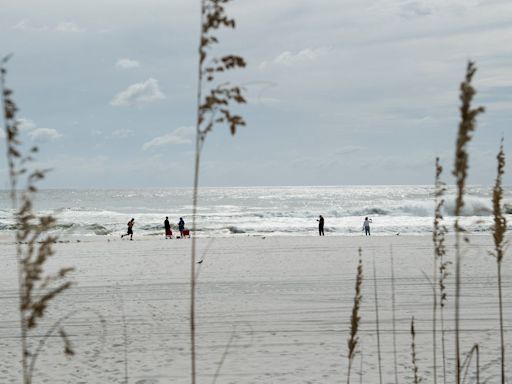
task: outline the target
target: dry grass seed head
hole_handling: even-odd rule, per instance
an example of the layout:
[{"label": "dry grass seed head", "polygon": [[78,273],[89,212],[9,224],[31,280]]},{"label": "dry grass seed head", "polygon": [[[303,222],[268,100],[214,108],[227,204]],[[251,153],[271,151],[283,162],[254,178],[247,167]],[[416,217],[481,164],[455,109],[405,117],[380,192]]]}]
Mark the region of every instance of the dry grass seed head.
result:
[{"label": "dry grass seed head", "polygon": [[507,221],[503,213],[502,206],[503,194],[502,179],[505,172],[505,155],[503,147],[503,139],[502,139],[499,152],[497,156],[497,174],[493,191],[493,204],[494,222],[493,235],[495,246],[495,256],[498,262],[501,262],[504,254],[503,250],[505,235],[507,227]]},{"label": "dry grass seed head", "polygon": [[456,150],[453,174],[456,178],[457,194],[455,204],[455,216],[460,216],[464,203],[463,199],[468,167],[469,167],[468,160],[467,144],[471,139],[476,126],[476,117],[485,111],[484,107],[478,107],[474,109],[470,106],[476,92],[471,83],[473,77],[476,71],[476,68],[473,62],[469,61],[467,65],[465,79],[460,86],[460,99],[462,103],[460,109],[461,120],[459,126],[456,144]]}]

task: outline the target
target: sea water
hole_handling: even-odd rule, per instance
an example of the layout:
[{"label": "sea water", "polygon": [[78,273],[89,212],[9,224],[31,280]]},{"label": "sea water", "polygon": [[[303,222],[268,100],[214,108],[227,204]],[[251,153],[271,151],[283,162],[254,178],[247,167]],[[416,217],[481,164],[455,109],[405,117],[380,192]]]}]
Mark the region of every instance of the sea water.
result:
[{"label": "sea water", "polygon": [[[317,233],[317,219],[320,214],[325,218],[325,235],[361,235],[364,217],[372,218],[371,235],[431,235],[435,203],[433,186],[410,186],[252,187],[200,188],[196,236],[253,236],[312,235]],[[163,235],[163,221],[167,215],[174,228],[180,217],[184,218],[187,228],[192,226],[192,191],[188,188],[171,188],[167,189],[81,190],[43,190],[37,193],[35,207],[39,214],[53,214],[58,220],[54,231],[61,235],[82,236],[117,236],[126,231],[126,224],[132,217],[136,219],[134,228],[136,236]],[[461,223],[470,233],[484,233],[492,230],[492,187],[470,186],[467,190]],[[0,234],[15,230],[12,210],[8,192],[0,190]],[[447,187],[443,212],[448,230],[453,229],[455,188]],[[505,188],[505,206],[509,209],[512,202],[512,188]]]}]

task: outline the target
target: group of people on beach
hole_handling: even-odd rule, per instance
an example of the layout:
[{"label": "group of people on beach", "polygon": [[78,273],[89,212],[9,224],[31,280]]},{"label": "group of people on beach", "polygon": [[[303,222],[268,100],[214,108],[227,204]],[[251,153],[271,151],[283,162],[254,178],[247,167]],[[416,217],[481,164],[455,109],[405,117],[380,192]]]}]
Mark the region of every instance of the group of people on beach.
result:
[{"label": "group of people on beach", "polygon": [[[174,238],[168,216],[164,219],[165,239],[169,239]],[[120,236],[122,240],[126,236],[130,236],[130,240],[133,240],[133,228],[135,223],[135,219],[131,217],[131,219],[127,224],[127,233]],[[185,229],[185,222],[181,216],[178,223],[178,228],[180,232],[179,238],[185,238],[185,236],[189,236],[189,231]]]},{"label": "group of people on beach", "polygon": [[[165,237],[165,239],[172,239],[173,235],[170,223],[168,217],[166,217],[164,221]],[[188,235],[189,237],[189,232],[185,228],[185,223],[182,217],[180,217],[178,224],[178,228],[180,232],[180,236],[179,238],[183,239],[184,237]]]},{"label": "group of people on beach", "polygon": [[[189,231],[185,229],[185,222],[181,216],[178,223],[178,228],[180,232],[179,238],[183,239],[187,236],[190,236]],[[164,221],[165,239],[173,239],[173,234],[170,223],[167,216]],[[133,217],[127,224],[127,233],[120,236],[122,240],[126,236],[130,236],[130,240],[133,240],[133,228],[135,221]],[[362,230],[364,231],[366,236],[370,236],[370,223],[372,223],[372,219],[365,217]],[[319,236],[325,236],[324,231],[324,225],[325,221],[322,215],[319,215],[319,219],[317,219],[318,224]]]},{"label": "group of people on beach", "polygon": [[[371,235],[370,230],[370,223],[372,223],[372,219],[370,219],[367,217],[365,217],[362,230],[364,231],[366,236],[370,236]],[[325,221],[322,215],[319,215],[319,219],[317,219],[318,224],[319,236],[325,236],[324,231],[324,225]]]}]

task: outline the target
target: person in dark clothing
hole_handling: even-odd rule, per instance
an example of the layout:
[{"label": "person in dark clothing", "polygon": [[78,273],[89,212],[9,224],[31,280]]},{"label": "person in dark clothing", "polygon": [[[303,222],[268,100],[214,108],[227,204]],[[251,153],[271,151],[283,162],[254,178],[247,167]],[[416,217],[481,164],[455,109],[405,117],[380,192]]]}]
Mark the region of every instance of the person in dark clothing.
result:
[{"label": "person in dark clothing", "polygon": [[319,235],[321,236],[325,236],[324,233],[324,219],[322,215],[321,214],[317,220],[319,223]]},{"label": "person in dark clothing", "polygon": [[164,222],[165,234],[165,238],[172,238],[172,232],[169,220],[168,221],[168,217],[166,217]]},{"label": "person in dark clothing", "polygon": [[370,236],[370,223],[372,223],[372,219],[368,219],[366,216],[363,225],[363,230],[365,231],[365,235],[368,236]]},{"label": "person in dark clothing", "polygon": [[121,239],[125,237],[123,236],[130,236],[130,240],[133,240],[133,228],[135,219],[133,217],[127,224],[127,233],[123,235],[121,235]]},{"label": "person in dark clothing", "polygon": [[184,238],[184,234],[183,232],[185,229],[185,223],[183,219],[183,218],[180,217],[179,224],[178,222],[178,226],[180,233],[180,238],[182,239]]}]

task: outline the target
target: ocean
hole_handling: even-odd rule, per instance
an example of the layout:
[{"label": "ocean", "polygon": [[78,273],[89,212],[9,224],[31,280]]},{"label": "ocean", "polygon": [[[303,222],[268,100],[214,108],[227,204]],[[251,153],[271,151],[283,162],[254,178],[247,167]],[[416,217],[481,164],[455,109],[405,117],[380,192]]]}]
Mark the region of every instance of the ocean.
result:
[{"label": "ocean", "polygon": [[[372,235],[431,235],[434,207],[433,186],[412,185],[391,186],[365,186],[202,188],[199,195],[198,222],[196,236],[208,237],[247,236],[312,235],[317,233],[317,219],[320,214],[325,217],[325,231],[327,236],[352,235],[361,235],[363,221],[366,216],[372,219]],[[191,227],[192,193],[190,188],[171,188],[167,189],[81,190],[43,190],[38,192],[35,207],[40,214],[53,214],[58,220],[54,231],[59,235],[74,236],[118,236],[125,231],[127,222],[131,217],[135,218],[135,236],[152,236],[163,235],[163,221],[167,215],[175,228],[180,217],[184,218],[187,227]],[[486,233],[492,229],[492,187],[472,186],[468,190],[461,224],[471,233]],[[0,191],[0,234],[15,230],[8,192]],[[445,223],[449,231],[453,228],[454,188],[449,186],[445,196]],[[508,213],[512,213],[512,188],[506,187],[504,200]]]}]

